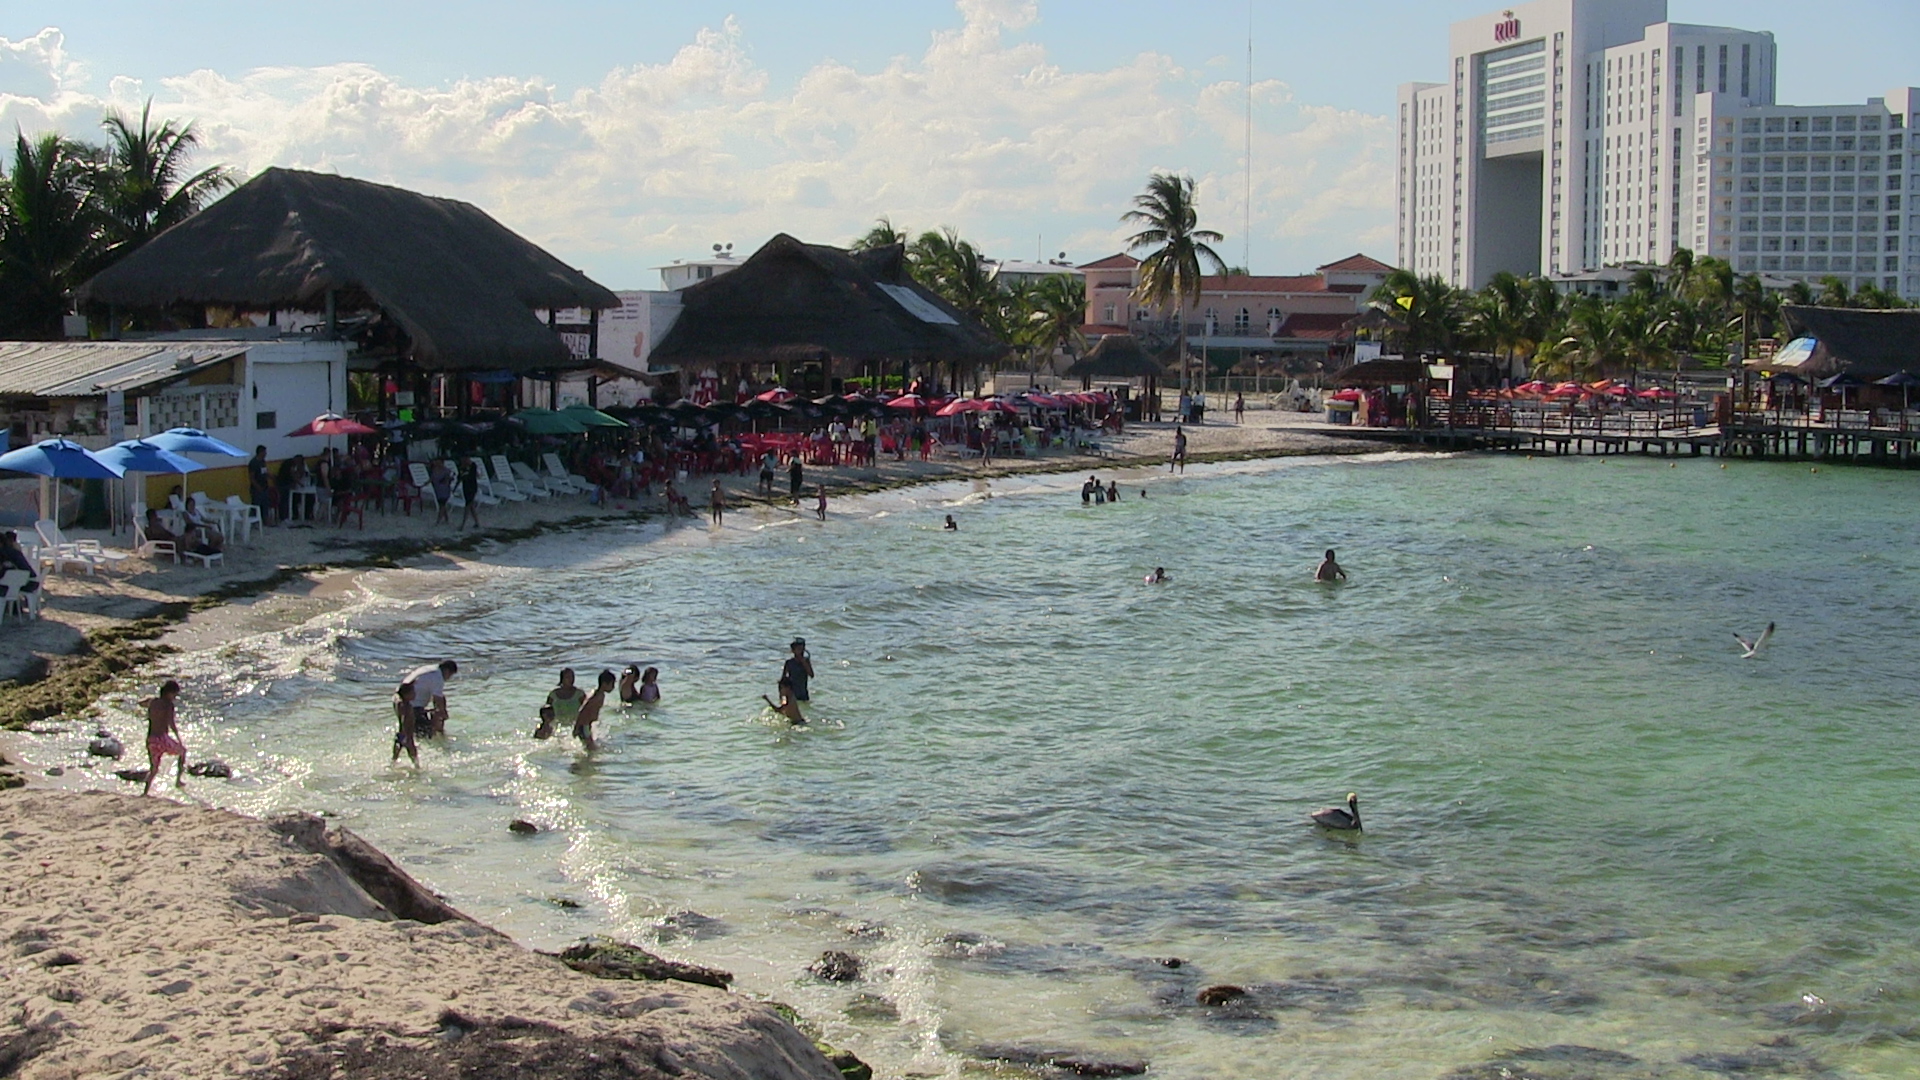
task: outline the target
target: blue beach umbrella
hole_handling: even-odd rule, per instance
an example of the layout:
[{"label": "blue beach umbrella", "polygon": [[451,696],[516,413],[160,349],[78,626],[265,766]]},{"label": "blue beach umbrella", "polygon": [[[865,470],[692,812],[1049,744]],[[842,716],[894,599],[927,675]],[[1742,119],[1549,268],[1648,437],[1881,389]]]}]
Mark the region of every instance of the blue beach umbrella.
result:
[{"label": "blue beach umbrella", "polygon": [[[102,459],[78,443],[56,438],[0,455],[0,469],[22,472],[62,479],[118,479],[126,470]],[[58,523],[59,488],[57,482],[54,487],[52,520]]]},{"label": "blue beach umbrella", "polygon": [[249,456],[247,452],[216,438],[209,436],[203,431],[191,428],[175,428],[146,438],[145,442],[155,447],[175,453],[203,453],[245,458]]},{"label": "blue beach umbrella", "polygon": [[183,474],[201,470],[206,467],[171,450],[140,440],[127,440],[99,452],[97,457],[128,472]]}]

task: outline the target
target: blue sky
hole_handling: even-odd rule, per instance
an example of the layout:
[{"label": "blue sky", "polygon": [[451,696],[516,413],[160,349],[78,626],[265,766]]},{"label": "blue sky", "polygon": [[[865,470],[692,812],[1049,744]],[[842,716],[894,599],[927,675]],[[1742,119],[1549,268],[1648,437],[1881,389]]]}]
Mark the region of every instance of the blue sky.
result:
[{"label": "blue sky", "polygon": [[[1463,2],[1341,4],[1258,1],[1252,8],[1256,117],[1253,230],[1243,229],[1246,176],[1240,130],[1249,10],[1245,0],[1191,0],[1176,7],[1114,0],[1013,0],[676,3],[420,4],[339,0],[324,8],[232,2],[171,4],[13,0],[0,11],[0,121],[90,135],[104,106],[127,107],[152,94],[163,114],[196,119],[208,138],[207,156],[251,171],[273,164],[326,169],[471,200],[613,287],[654,287],[653,266],[727,240],[747,250],[776,231],[842,243],[883,213],[915,229],[949,224],[999,256],[1096,258],[1115,250],[1125,231],[1116,218],[1150,169],[1182,169],[1200,180],[1205,221],[1229,236],[1224,253],[1265,273],[1297,272],[1358,250],[1391,255],[1390,111],[1396,83],[1442,73],[1447,24],[1491,7]],[[1856,101],[1920,79],[1920,3],[1671,0],[1672,19],[1774,31],[1781,45],[1780,100],[1804,103]]]}]

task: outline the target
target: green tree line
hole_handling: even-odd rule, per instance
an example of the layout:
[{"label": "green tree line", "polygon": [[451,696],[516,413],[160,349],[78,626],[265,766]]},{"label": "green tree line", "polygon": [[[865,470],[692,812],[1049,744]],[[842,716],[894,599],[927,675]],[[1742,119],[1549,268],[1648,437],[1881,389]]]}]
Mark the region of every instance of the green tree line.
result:
[{"label": "green tree line", "polygon": [[199,140],[191,123],[152,122],[150,101],[135,122],[112,112],[102,121],[106,139],[98,145],[50,133],[31,137],[18,130],[10,162],[0,161],[0,338],[59,339],[73,288],[191,215],[234,184],[232,173],[222,165],[191,172],[190,160]]},{"label": "green tree line", "polygon": [[1455,289],[1436,276],[1421,277],[1403,269],[1392,273],[1369,301],[1386,327],[1389,345],[1406,356],[1447,357],[1476,352],[1496,356],[1513,373],[1525,368],[1538,378],[1602,378],[1642,369],[1676,368],[1693,359],[1706,366],[1721,366],[1732,354],[1749,355],[1755,340],[1784,336],[1783,304],[1885,309],[1908,306],[1900,297],[1871,285],[1852,292],[1841,278],[1827,277],[1818,289],[1799,281],[1783,292],[1768,290],[1757,275],[1737,275],[1727,261],[1680,249],[1662,270],[1641,268],[1618,299],[1562,294],[1548,279],[1500,273],[1478,291]]}]

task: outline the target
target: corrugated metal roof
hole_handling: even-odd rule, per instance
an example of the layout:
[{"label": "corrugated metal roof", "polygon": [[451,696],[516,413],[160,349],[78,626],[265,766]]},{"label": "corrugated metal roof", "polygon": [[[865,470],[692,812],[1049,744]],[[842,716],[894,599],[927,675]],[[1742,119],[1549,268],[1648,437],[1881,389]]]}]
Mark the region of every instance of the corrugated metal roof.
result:
[{"label": "corrugated metal roof", "polygon": [[93,397],[111,390],[127,391],[176,378],[245,353],[250,346],[245,342],[96,342],[90,341],[44,342],[0,341],[0,394],[42,397]]}]

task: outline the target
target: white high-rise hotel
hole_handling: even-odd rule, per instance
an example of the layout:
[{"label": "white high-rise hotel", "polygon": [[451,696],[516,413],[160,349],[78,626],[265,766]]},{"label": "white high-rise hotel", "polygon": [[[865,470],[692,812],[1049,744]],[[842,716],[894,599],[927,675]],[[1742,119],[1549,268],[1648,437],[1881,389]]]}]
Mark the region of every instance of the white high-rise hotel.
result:
[{"label": "white high-rise hotel", "polygon": [[1833,275],[1855,287],[1871,284],[1920,300],[1920,156],[1904,144],[1920,126],[1920,88],[1901,88],[1857,106],[1783,106],[1775,103],[1776,46],[1770,33],[1668,23],[1665,0],[1538,0],[1452,26],[1450,82],[1403,84],[1398,102],[1398,264],[1462,287],[1479,287],[1497,272],[1567,274],[1628,262],[1665,262],[1677,247],[1726,259],[1739,271],[1816,282]]}]

